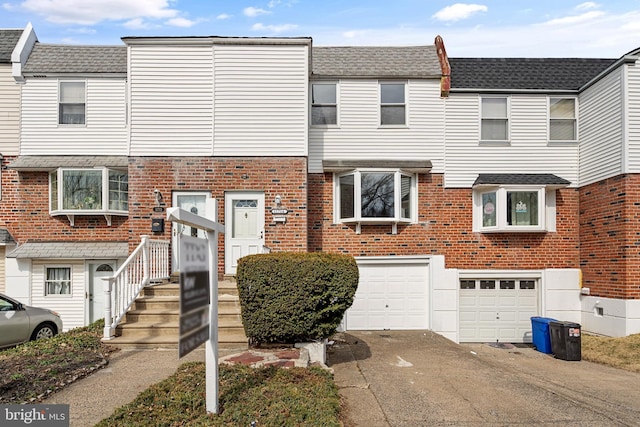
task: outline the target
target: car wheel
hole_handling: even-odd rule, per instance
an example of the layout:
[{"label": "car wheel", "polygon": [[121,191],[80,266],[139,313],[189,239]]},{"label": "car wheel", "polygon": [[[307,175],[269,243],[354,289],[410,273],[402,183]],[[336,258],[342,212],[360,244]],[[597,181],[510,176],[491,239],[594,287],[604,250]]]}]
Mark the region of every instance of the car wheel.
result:
[{"label": "car wheel", "polygon": [[34,331],[31,337],[31,340],[36,340],[44,338],[50,338],[56,335],[56,332],[54,327],[48,324],[40,324]]}]

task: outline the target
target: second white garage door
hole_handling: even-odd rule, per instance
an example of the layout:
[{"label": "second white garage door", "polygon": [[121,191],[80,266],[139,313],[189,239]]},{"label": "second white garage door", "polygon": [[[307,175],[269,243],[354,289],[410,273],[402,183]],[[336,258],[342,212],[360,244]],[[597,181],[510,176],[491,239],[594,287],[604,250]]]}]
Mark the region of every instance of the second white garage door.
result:
[{"label": "second white garage door", "polygon": [[459,302],[459,324],[460,342],[498,342],[516,343],[531,342],[531,323],[530,318],[537,315],[538,309],[537,301],[538,289],[538,281],[534,279],[466,279],[460,280]]},{"label": "second white garage door", "polygon": [[428,263],[424,260],[416,260],[412,262],[358,262],[360,274],[359,286],[352,307],[346,312],[346,328],[350,330],[397,330],[426,329],[428,325]]}]

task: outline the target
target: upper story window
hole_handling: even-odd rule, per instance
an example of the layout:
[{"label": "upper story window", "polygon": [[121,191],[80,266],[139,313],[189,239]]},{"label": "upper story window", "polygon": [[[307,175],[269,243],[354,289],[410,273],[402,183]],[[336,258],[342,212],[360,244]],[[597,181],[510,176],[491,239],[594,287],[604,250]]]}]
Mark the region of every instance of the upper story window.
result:
[{"label": "upper story window", "polygon": [[311,125],[337,125],[337,83],[322,82],[324,83],[313,83],[311,90],[312,99],[311,118]]},{"label": "upper story window", "polygon": [[50,211],[52,215],[69,215],[71,220],[73,215],[126,215],[128,211],[128,174],[126,170],[106,169],[108,168],[85,169],[60,168],[50,173]]},{"label": "upper story window", "polygon": [[549,141],[577,141],[577,111],[576,98],[569,98],[551,97],[549,100]]},{"label": "upper story window", "polygon": [[415,221],[417,204],[416,199],[416,179],[415,174],[406,173],[400,170],[356,170],[335,176],[336,216],[339,222],[410,222]]},{"label": "upper story window", "polygon": [[85,109],[86,111],[85,97],[86,93],[85,88],[85,82],[71,81],[63,81],[59,83],[59,124],[64,124],[85,125]]},{"label": "upper story window", "polygon": [[385,82],[380,84],[380,125],[405,125],[406,121],[405,83],[397,82]]},{"label": "upper story window", "polygon": [[509,141],[509,120],[508,116],[509,106],[509,97],[481,97],[481,141]]}]

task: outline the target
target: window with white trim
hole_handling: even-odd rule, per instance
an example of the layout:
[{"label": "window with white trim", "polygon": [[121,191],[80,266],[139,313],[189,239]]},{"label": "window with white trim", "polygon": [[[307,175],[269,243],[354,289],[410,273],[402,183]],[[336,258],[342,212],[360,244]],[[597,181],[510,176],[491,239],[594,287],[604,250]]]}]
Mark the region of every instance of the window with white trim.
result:
[{"label": "window with white trim", "polygon": [[401,82],[380,82],[380,125],[405,125],[406,123],[405,83]]},{"label": "window with white trim", "polygon": [[94,215],[98,214],[119,215],[128,215],[128,174],[126,170],[103,168],[84,169],[76,168],[60,168],[50,173],[50,211],[52,215],[68,214],[75,215]]},{"label": "window with white trim", "polygon": [[86,94],[84,81],[61,81],[59,84],[59,124],[70,125],[85,125],[85,120],[86,104],[85,102]]},{"label": "window with white trim", "polygon": [[71,295],[71,267],[45,267],[45,295]]},{"label": "window with white trim", "polygon": [[323,82],[321,83],[313,83],[311,89],[312,104],[311,111],[311,124],[315,126],[330,125],[337,125],[337,87],[336,83],[328,82]]},{"label": "window with white trim", "polygon": [[338,222],[392,223],[415,221],[417,204],[416,199],[416,175],[397,170],[372,170],[362,169],[336,175],[335,180],[335,193],[336,217]]},{"label": "window with white trim", "polygon": [[474,200],[474,213],[473,230],[481,232],[532,232],[555,231],[555,189],[547,189],[543,186],[497,186],[495,187],[484,187],[474,190],[473,196]]},{"label": "window with white trim", "polygon": [[509,97],[487,97],[483,96],[481,99],[481,124],[480,137],[481,141],[509,141],[509,120],[508,116],[509,106]]},{"label": "window with white trim", "polygon": [[571,98],[549,97],[549,141],[577,141],[577,109],[576,98]]}]

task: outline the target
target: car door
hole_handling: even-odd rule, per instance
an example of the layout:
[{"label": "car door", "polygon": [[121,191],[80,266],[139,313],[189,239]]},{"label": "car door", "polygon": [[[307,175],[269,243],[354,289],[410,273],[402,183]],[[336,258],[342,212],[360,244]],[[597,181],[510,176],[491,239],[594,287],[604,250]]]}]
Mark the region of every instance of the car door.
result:
[{"label": "car door", "polygon": [[0,295],[0,347],[21,343],[29,339],[29,319],[25,309],[19,310],[19,303]]}]

